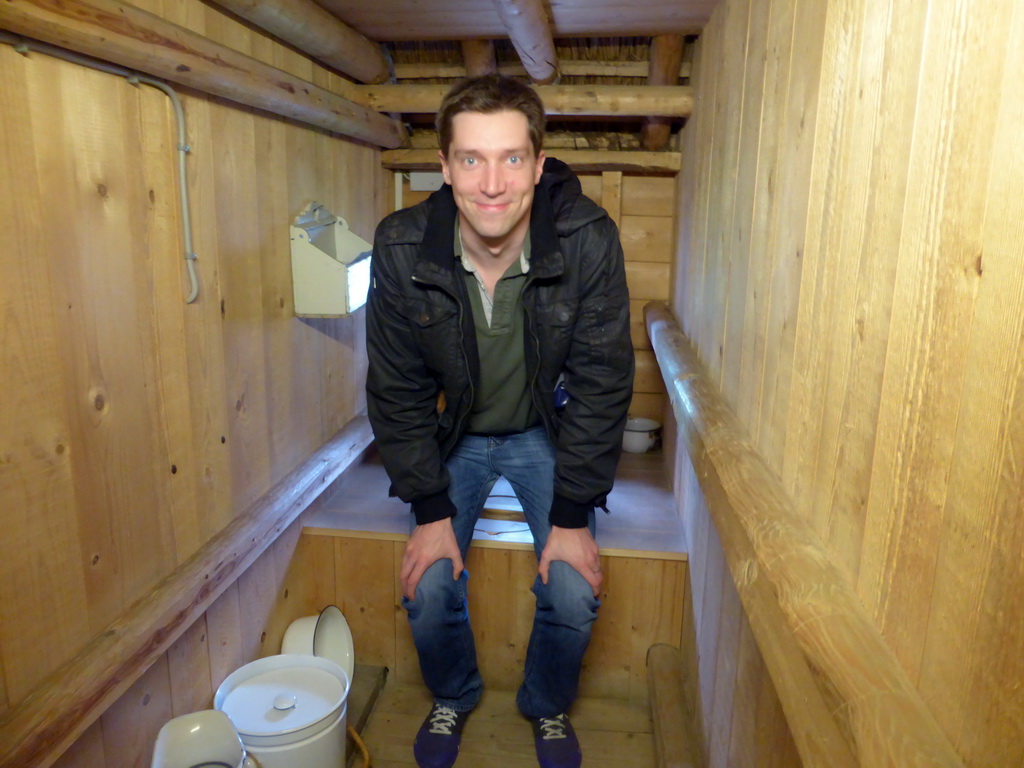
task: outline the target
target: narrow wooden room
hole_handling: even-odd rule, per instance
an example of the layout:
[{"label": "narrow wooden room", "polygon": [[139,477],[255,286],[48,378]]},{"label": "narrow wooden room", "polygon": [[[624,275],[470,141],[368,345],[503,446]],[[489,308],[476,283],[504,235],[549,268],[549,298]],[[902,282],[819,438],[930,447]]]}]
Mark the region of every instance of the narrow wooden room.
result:
[{"label": "narrow wooden room", "polygon": [[0,768],[360,768],[718,768],[1024,767],[1024,194],[1024,83],[1024,5],[1013,0],[657,0],[2,0],[0,21],[0,497]]}]

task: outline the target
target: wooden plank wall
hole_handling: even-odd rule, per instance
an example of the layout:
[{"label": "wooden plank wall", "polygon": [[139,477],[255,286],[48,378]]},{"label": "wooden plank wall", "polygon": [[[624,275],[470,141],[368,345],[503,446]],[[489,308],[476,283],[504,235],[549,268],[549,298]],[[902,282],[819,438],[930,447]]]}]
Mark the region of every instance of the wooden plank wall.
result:
[{"label": "wooden plank wall", "polygon": [[[390,539],[384,534],[354,534],[315,528],[302,535],[294,562],[295,573],[305,572],[303,600],[310,601],[309,595],[317,595],[321,605],[336,603],[347,616],[359,662],[389,667],[389,678],[399,683],[422,684],[419,664],[401,599],[398,576],[406,537]],[[686,560],[606,555],[601,557],[605,580],[601,595],[602,607],[584,663],[580,686],[580,695],[638,701],[648,700],[646,654],[652,644],[661,642],[679,646],[686,627],[685,597],[688,593]],[[471,547],[466,564],[472,579],[469,602],[480,665],[486,685],[497,690],[517,690],[521,680],[535,603],[531,588],[538,564],[531,545],[483,545]],[[333,574],[334,582],[327,582],[327,574]]]},{"label": "wooden plank wall", "polygon": [[606,172],[599,175],[584,175],[581,179],[585,193],[606,209],[618,226],[625,258],[631,308],[631,329],[636,365],[633,397],[629,411],[630,415],[663,421],[663,412],[667,402],[664,384],[644,325],[642,308],[649,300],[668,300],[675,221],[675,181],[670,177],[626,175],[620,172]]},{"label": "wooden plank wall", "polygon": [[[723,0],[701,38],[693,79],[698,88],[695,114],[683,133],[684,170],[679,179],[680,234],[672,295],[673,307],[725,396],[859,595],[968,766],[1013,766],[1024,760],[1024,653],[1024,574],[1020,554],[1024,545],[1024,364],[1024,199],[1018,190],[1024,167],[1018,131],[1024,117],[1024,6],[1011,0],[961,3],[840,0],[826,2]],[[677,496],[689,530],[709,543],[690,540],[692,574],[704,743],[710,765],[724,765],[774,717],[748,676],[762,674],[729,584],[721,585],[721,554],[692,486],[680,481]],[[732,718],[720,717],[722,697],[732,697]]]},{"label": "wooden plank wall", "polygon": [[[631,303],[631,331],[636,363],[636,373],[630,415],[650,418],[661,421],[667,401],[664,384],[653,353],[643,320],[642,307],[650,300],[669,300],[671,266],[674,240],[676,183],[672,177],[628,175],[621,172],[607,172],[600,174],[579,174],[584,193],[607,210],[620,229],[620,238],[624,252]],[[402,206],[409,206],[426,199],[430,193],[410,190],[408,177],[396,173],[402,186]],[[557,157],[557,149],[552,149],[551,155]]]},{"label": "wooden plank wall", "polygon": [[[191,209],[200,284],[199,301],[189,306],[179,221],[175,125],[168,99],[156,90],[36,53],[23,56],[0,44],[0,113],[7,115],[0,144],[0,371],[5,397],[0,409],[0,681],[0,714],[17,705],[38,683],[362,408],[362,317],[304,322],[293,317],[287,223],[310,198],[346,217],[353,230],[369,240],[389,201],[389,179],[373,149],[195,93],[181,94],[188,120]],[[212,687],[240,662],[258,656],[299,529],[277,544],[68,755],[65,765],[112,766],[147,764],[155,731],[168,716],[210,704]],[[137,5],[328,88],[336,77],[198,0],[139,0]]]}]

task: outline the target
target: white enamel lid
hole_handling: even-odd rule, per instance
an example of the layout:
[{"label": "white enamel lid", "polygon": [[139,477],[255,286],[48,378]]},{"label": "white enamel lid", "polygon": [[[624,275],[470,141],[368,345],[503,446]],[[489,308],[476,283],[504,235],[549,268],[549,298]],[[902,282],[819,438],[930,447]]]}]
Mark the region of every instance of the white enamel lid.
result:
[{"label": "white enamel lid", "polygon": [[247,736],[267,736],[294,733],[297,739],[309,736],[330,724],[345,701],[347,685],[345,673],[335,662],[313,656],[289,654],[261,658],[238,669],[222,683],[215,696],[215,707],[225,712],[243,738]]}]

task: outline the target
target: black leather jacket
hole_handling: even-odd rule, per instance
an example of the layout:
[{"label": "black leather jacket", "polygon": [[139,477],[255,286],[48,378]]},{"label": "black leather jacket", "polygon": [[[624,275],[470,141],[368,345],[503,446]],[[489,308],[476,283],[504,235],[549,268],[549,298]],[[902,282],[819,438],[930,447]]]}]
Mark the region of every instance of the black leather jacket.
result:
[{"label": "black leather jacket", "polygon": [[[582,195],[579,181],[563,162],[549,158],[534,195],[530,225],[531,247],[530,268],[522,296],[526,318],[526,362],[534,402],[556,451],[554,499],[549,519],[554,526],[584,527],[594,506],[602,506],[613,483],[632,388],[634,361],[629,329],[629,305],[622,251],[616,227],[604,210]],[[392,482],[392,492],[411,504],[418,525],[452,516],[456,511],[447,494],[449,478],[443,461],[464,432],[478,377],[479,365],[474,326],[466,283],[453,250],[456,207],[451,188],[446,185],[421,204],[391,214],[380,223],[375,235],[370,289],[367,302],[368,412],[382,460]],[[570,399],[563,408],[555,408],[554,390],[561,376]]]}]

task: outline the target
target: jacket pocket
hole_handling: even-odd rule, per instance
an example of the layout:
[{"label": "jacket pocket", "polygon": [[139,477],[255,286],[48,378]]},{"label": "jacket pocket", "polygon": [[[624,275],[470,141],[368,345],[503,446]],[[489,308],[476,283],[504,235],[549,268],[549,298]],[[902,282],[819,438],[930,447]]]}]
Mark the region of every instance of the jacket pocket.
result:
[{"label": "jacket pocket", "polygon": [[407,299],[401,309],[407,320],[423,360],[427,367],[439,376],[448,374],[460,359],[460,343],[461,335],[457,308],[453,302],[437,302],[421,299]]},{"label": "jacket pocket", "polygon": [[455,319],[457,315],[457,309],[452,304],[439,304],[419,299],[407,299],[403,307],[403,313],[417,328],[427,329],[442,323]]}]

